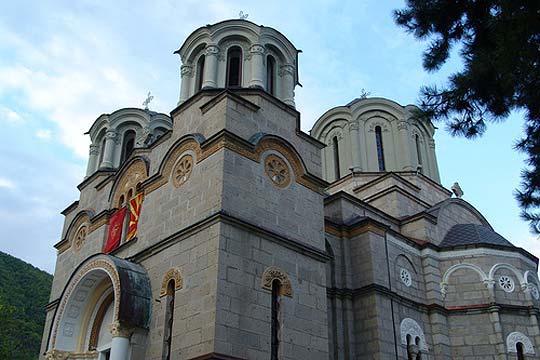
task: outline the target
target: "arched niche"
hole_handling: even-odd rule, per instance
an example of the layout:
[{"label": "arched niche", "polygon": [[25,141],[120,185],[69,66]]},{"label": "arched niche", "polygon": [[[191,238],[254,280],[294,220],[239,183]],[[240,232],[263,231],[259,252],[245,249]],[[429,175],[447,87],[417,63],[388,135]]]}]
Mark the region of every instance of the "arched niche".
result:
[{"label": "arched niche", "polygon": [[507,336],[506,340],[507,352],[510,353],[517,353],[517,344],[520,343],[522,344],[523,353],[527,355],[535,355],[535,351],[534,346],[531,340],[527,336],[520,332],[512,332]]},{"label": "arched niche", "polygon": [[408,338],[413,340],[419,339],[418,344],[419,349],[423,352],[428,352],[429,350],[425,337],[424,333],[422,329],[418,323],[414,320],[410,318],[404,318],[400,324],[400,339],[402,345],[407,346],[408,344],[407,336],[411,336]]},{"label": "arched niche", "polygon": [[76,269],[65,287],[53,320],[48,345],[48,353],[61,352],[66,354],[73,353],[82,353],[95,350],[99,342],[99,336],[106,340],[108,335],[102,332],[111,325],[128,329],[148,329],[150,321],[151,299],[151,293],[150,282],[144,268],[134,263],[108,255],[100,254],[89,258]]}]

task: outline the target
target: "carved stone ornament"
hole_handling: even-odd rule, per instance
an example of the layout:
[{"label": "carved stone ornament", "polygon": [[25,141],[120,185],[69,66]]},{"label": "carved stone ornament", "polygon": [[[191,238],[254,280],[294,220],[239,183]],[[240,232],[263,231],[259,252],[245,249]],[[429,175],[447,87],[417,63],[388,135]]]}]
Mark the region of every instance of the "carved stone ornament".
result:
[{"label": "carved stone ornament", "polygon": [[273,183],[279,187],[284,188],[288,186],[290,182],[291,177],[289,168],[285,161],[276,155],[275,154],[271,154],[266,157],[264,164],[267,176],[271,179]]},{"label": "carved stone ornament", "polygon": [[91,144],[89,148],[89,155],[91,156],[95,156],[99,155],[99,150],[100,146],[99,145]]},{"label": "carved stone ornament", "polygon": [[193,67],[188,65],[184,65],[182,66],[181,67],[181,75],[182,77],[187,76],[192,76],[193,71]]},{"label": "carved stone ornament", "polygon": [[134,329],[131,327],[126,326],[117,321],[115,321],[110,325],[109,329],[112,336],[113,337],[123,337],[127,338],[132,334]]},{"label": "carved stone ornament", "polygon": [[109,129],[111,130],[107,130],[105,136],[109,139],[113,139],[113,140],[117,138],[118,136],[117,132],[115,131],[117,130],[113,130]]},{"label": "carved stone ornament", "polygon": [[280,289],[280,295],[289,297],[293,297],[293,292],[291,283],[287,275],[284,271],[277,267],[273,266],[266,268],[262,276],[262,288],[272,292],[272,284],[274,280],[278,280],[281,284]]},{"label": "carved stone ornament", "polygon": [[429,350],[426,342],[424,333],[422,329],[416,321],[410,318],[406,318],[402,320],[400,327],[400,333],[401,341],[402,345],[407,345],[407,335],[410,335],[414,341],[418,337],[420,340],[418,345],[421,351],[426,352]]},{"label": "carved stone ornament", "polygon": [[513,280],[513,279],[508,276],[502,275],[504,276],[500,276],[498,281],[499,285],[504,291],[509,293],[513,292],[515,288],[515,284]]},{"label": "carved stone ornament", "polygon": [[278,76],[284,77],[282,76],[289,75],[294,76],[294,66],[289,64],[284,64],[286,65],[281,65],[278,74],[280,75]]},{"label": "carved stone ornament", "polygon": [[119,201],[121,196],[124,195],[125,201],[129,200],[128,195],[130,190],[132,190],[132,194],[135,195],[137,191],[137,185],[147,179],[147,171],[146,166],[143,160],[138,160],[133,162],[125,172],[121,176],[116,186],[111,207],[120,206]]},{"label": "carved stone ornament", "polygon": [[398,130],[406,130],[408,129],[408,125],[407,122],[404,121],[400,121],[398,124]]},{"label": "carved stone ornament", "polygon": [[174,280],[175,288],[176,292],[177,291],[183,288],[183,280],[181,275],[178,269],[174,268],[170,268],[166,273],[162,281],[160,292],[160,297],[166,296],[167,295],[167,291],[168,285],[171,280]]},{"label": "carved stone ornament", "polygon": [[387,132],[389,131],[388,126],[387,124],[380,121],[373,121],[369,126],[369,132],[374,132],[376,127],[378,126],[380,127],[382,132]]},{"label": "carved stone ornament", "polygon": [[521,343],[523,346],[523,350],[524,354],[535,355],[534,347],[530,339],[525,335],[519,332],[513,332],[508,335],[506,340],[507,350],[510,353],[517,353],[517,346],[516,348],[517,343]]},{"label": "carved stone ornament", "polygon": [[173,170],[173,185],[178,188],[186,182],[189,178],[193,168],[193,157],[189,154],[185,154],[187,155],[182,156],[180,160],[176,164]]},{"label": "carved stone ornament", "polygon": [[250,53],[253,54],[263,55],[265,51],[264,47],[262,45],[258,44],[255,44],[250,47]]},{"label": "carved stone ornament", "polygon": [[217,57],[218,53],[219,55],[220,49],[217,45],[208,45],[205,50],[205,55],[207,56],[216,55]]},{"label": "carved stone ornament", "polygon": [[401,268],[400,271],[400,278],[404,285],[408,287],[410,287],[412,284],[412,278],[410,273],[407,269],[403,268]]},{"label": "carved stone ornament", "polygon": [[86,239],[87,233],[88,235],[88,230],[87,226],[81,226],[78,230],[75,236],[74,241],[74,251],[77,252],[82,248],[82,246]]},{"label": "carved stone ornament", "polygon": [[96,351],[78,352],[74,352],[52,349],[46,353],[45,358],[48,360],[56,360],[79,359],[94,359],[98,357],[99,353]]}]

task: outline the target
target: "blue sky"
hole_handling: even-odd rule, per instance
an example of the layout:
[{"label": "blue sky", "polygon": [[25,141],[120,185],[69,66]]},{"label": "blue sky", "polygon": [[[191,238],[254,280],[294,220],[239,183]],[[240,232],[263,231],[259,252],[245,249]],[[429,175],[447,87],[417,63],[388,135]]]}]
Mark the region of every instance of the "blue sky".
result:
[{"label": "blue sky", "polygon": [[[21,258],[49,272],[53,272],[56,254],[52,245],[60,240],[63,218],[60,211],[79,197],[76,186],[84,177],[89,140],[84,133],[101,113],[108,113],[123,107],[140,107],[149,89],[155,97],[150,109],[167,113],[174,108],[178,98],[180,60],[173,52],[194,29],[207,24],[236,17],[241,10],[248,14],[251,21],[278,29],[303,51],[299,60],[300,80],[303,86],[296,91],[297,108],[302,114],[302,128],[307,132],[319,116],[331,107],[342,105],[359,96],[363,88],[374,96],[387,97],[404,105],[416,102],[421,84],[443,84],[445,76],[459,68],[459,60],[455,57],[439,73],[428,74],[421,68],[421,54],[426,44],[416,41],[393,23],[391,11],[404,5],[402,1],[227,1],[223,0],[195,1],[26,1],[0,2],[0,123],[3,135],[0,147],[0,250]],[[519,219],[519,210],[513,197],[524,157],[513,150],[513,144],[521,134],[523,122],[519,114],[513,114],[506,122],[490,126],[486,135],[475,141],[449,137],[441,123],[435,139],[442,182],[447,187],[458,180],[465,193],[464,198],[478,208],[498,232],[520,247],[540,257],[540,241],[528,232],[527,224]]]}]

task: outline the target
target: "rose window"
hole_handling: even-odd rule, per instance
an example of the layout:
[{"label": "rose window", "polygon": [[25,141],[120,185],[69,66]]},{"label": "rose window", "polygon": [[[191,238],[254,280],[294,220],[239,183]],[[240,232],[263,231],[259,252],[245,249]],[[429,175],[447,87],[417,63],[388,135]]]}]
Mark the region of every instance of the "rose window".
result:
[{"label": "rose window", "polygon": [[173,182],[175,187],[179,187],[187,181],[191,173],[193,166],[193,157],[190,155],[184,155],[178,162],[175,167],[173,171]]},{"label": "rose window", "polygon": [[267,176],[271,179],[273,183],[280,187],[285,187],[289,184],[290,180],[290,173],[288,165],[279,157],[273,154],[271,154],[266,158],[265,163],[265,168]]},{"label": "rose window", "polygon": [[513,280],[508,276],[500,276],[499,279],[499,285],[504,291],[509,293],[514,291],[514,289],[515,285]]},{"label": "rose window", "polygon": [[74,243],[74,247],[75,251],[76,251],[80,250],[86,238],[87,233],[87,229],[86,226],[82,226],[78,231],[76,234]]},{"label": "rose window", "polygon": [[400,277],[402,282],[408,287],[410,287],[412,284],[412,280],[410,272],[407,269],[401,268],[400,273]]}]

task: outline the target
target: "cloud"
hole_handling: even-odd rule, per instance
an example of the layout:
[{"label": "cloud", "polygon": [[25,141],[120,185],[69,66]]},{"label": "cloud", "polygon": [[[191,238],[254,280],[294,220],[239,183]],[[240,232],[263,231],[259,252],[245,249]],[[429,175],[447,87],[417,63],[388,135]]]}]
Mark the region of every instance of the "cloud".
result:
[{"label": "cloud", "polygon": [[49,141],[51,139],[52,135],[52,131],[48,129],[38,129],[36,133],[36,136],[40,139],[45,141]]},{"label": "cloud", "polygon": [[0,118],[4,121],[11,124],[16,125],[24,124],[25,120],[19,113],[4,106],[0,106]]},{"label": "cloud", "polygon": [[10,180],[6,178],[0,177],[0,189],[3,188],[11,190],[16,188],[15,184]]}]

